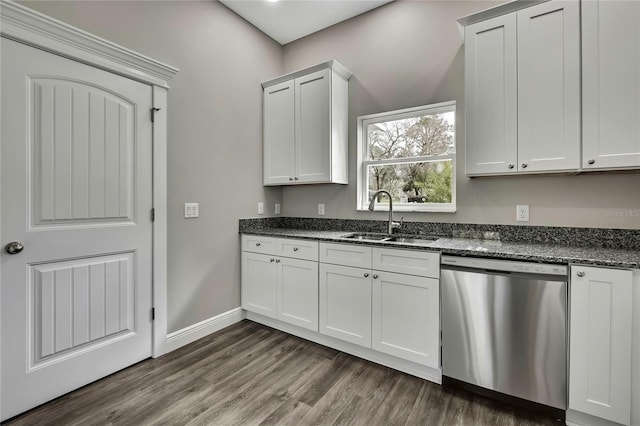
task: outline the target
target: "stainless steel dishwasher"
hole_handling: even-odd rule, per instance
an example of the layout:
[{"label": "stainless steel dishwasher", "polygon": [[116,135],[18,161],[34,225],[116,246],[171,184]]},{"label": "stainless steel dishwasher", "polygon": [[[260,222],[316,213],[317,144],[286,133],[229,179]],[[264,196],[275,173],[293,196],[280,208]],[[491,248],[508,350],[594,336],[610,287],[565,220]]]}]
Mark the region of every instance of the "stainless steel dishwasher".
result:
[{"label": "stainless steel dishwasher", "polygon": [[567,409],[567,266],[451,256],[442,256],[442,356],[443,376],[523,399],[563,410]]}]

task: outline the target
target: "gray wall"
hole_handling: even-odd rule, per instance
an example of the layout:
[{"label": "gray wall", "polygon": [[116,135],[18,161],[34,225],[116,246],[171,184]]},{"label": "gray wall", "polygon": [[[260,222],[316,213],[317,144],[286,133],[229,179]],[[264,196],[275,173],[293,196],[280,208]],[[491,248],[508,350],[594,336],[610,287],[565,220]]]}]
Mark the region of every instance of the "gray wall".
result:
[{"label": "gray wall", "polygon": [[286,187],[283,191],[283,215],[300,217],[315,217],[318,203],[325,203],[326,217],[341,218],[385,219],[386,213],[356,212],[356,118],[361,115],[451,100],[457,100],[457,212],[453,214],[419,213],[403,214],[407,220],[473,223],[515,224],[516,204],[530,204],[530,225],[624,228],[640,228],[640,173],[588,174],[573,176],[498,177],[469,179],[464,176],[465,135],[464,130],[464,49],[456,27],[455,19],[483,9],[501,2],[457,1],[404,1],[400,0],[285,46],[284,53],[285,73],[332,58],[336,59],[353,72],[349,92],[349,146],[350,186],[329,185]]},{"label": "gray wall", "polygon": [[[464,153],[464,124],[463,49],[454,20],[497,3],[474,1],[398,1],[288,45],[284,49],[216,1],[24,1],[26,5],[75,26],[179,68],[181,72],[170,82],[168,176],[169,239],[168,326],[170,333],[239,306],[240,282],[238,218],[256,217],[256,202],[265,201],[267,214],[273,211],[273,203],[283,201],[283,216],[315,217],[318,202],[326,203],[326,218],[386,218],[384,213],[355,212],[356,116],[454,99],[458,102],[458,153],[460,166]],[[332,58],[338,59],[355,74],[350,83],[350,186],[319,185],[284,188],[262,187],[261,81]],[[516,203],[531,205],[531,224],[542,225],[640,228],[640,217],[625,215],[640,210],[640,174],[612,174],[466,179],[459,165],[457,214],[405,214],[408,220],[514,224]],[[182,216],[183,202],[200,202],[200,218],[185,220]]]},{"label": "gray wall", "polygon": [[[180,69],[180,73],[170,82],[168,126],[168,331],[174,331],[240,306],[240,278],[238,218],[256,216],[256,202],[265,201],[271,213],[275,201],[281,198],[281,189],[262,187],[262,127],[260,82],[282,74],[282,47],[215,1],[82,1],[74,2],[21,2],[41,12]],[[200,202],[200,219],[183,219],[183,202]]]}]

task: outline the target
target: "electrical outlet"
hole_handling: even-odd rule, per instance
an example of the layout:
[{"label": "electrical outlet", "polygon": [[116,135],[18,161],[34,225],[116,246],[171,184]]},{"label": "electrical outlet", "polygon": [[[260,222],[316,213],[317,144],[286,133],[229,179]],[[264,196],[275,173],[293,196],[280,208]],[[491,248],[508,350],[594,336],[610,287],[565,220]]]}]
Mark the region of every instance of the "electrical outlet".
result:
[{"label": "electrical outlet", "polygon": [[281,205],[279,203],[275,203],[274,211],[274,215],[275,214],[277,215],[281,213]]},{"label": "electrical outlet", "polygon": [[264,214],[264,203],[259,201],[257,210],[258,214]]},{"label": "electrical outlet", "polygon": [[323,203],[319,203],[318,206],[318,215],[324,215],[325,213],[325,205]]},{"label": "electrical outlet", "polygon": [[517,205],[516,208],[516,219],[517,221],[521,221],[528,222],[529,220],[529,205]]},{"label": "electrical outlet", "polygon": [[199,203],[184,203],[184,218],[198,218],[199,216]]}]

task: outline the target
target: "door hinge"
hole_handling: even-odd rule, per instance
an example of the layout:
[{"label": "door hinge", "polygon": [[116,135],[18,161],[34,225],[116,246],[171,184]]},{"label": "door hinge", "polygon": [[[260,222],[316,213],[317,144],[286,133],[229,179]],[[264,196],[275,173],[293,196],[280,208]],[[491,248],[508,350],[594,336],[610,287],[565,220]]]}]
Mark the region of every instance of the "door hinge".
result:
[{"label": "door hinge", "polygon": [[151,308],[151,320],[154,321],[155,319],[155,308]]},{"label": "door hinge", "polygon": [[150,212],[151,222],[155,221],[155,208],[152,208]]},{"label": "door hinge", "polygon": [[161,108],[157,108],[153,107],[151,109],[151,121],[154,122],[155,122],[155,114],[156,112],[161,110]]}]

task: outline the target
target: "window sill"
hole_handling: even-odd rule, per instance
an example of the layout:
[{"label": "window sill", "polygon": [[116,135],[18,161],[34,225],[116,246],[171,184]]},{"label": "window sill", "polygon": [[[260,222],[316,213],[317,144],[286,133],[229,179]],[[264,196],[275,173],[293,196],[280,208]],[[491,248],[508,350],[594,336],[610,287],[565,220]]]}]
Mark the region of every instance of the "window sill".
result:
[{"label": "window sill", "polygon": [[[399,212],[408,213],[456,213],[456,207],[448,207],[432,208],[434,207],[420,209],[410,206],[393,206],[393,213]],[[374,212],[388,212],[388,208],[385,207],[381,208],[375,207]],[[359,207],[356,211],[370,211],[365,207]]]}]

